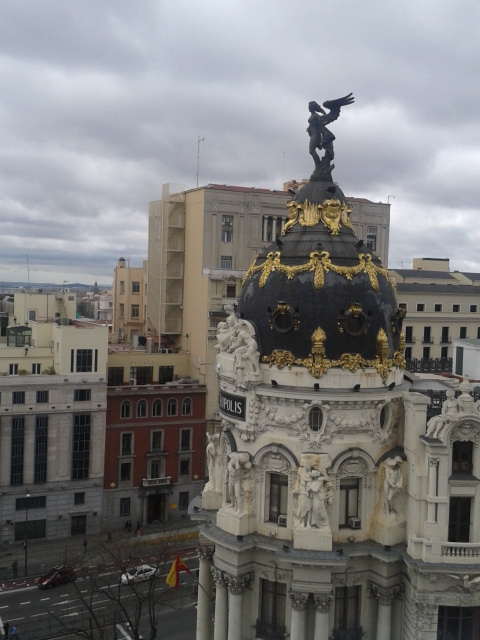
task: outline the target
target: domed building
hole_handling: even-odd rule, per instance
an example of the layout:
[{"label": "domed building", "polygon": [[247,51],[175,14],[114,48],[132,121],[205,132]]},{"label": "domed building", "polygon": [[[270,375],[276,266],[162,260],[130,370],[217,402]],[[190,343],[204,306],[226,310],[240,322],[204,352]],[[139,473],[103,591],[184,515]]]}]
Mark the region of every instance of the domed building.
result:
[{"label": "domed building", "polygon": [[[246,274],[238,306],[230,308],[217,333],[217,365],[222,432],[209,434],[207,448],[208,480],[202,496],[202,516],[207,520],[201,526],[197,640],[283,639],[346,640],[397,640],[410,638],[447,639],[454,615],[465,618],[464,627],[477,624],[477,593],[463,572],[466,549],[478,560],[479,540],[451,542],[449,507],[453,494],[474,500],[478,482],[473,474],[477,451],[480,415],[466,387],[448,418],[448,406],[427,424],[428,397],[404,378],[403,310],[397,306],[394,285],[381,261],[354,236],[344,193],[331,177],[333,152],[327,127],[354,98],[350,96],[323,104],[329,112],[310,102],[309,130],[315,169],[310,180],[288,203],[288,219],[279,238],[256,258]],[[463,451],[472,462],[468,477],[450,479],[454,455],[460,460]],[[470,613],[464,615],[461,596],[452,600],[448,586],[458,587],[467,598]],[[472,526],[479,516],[472,506]],[[455,454],[455,441],[464,443]],[[315,150],[326,150],[321,160]]]}]

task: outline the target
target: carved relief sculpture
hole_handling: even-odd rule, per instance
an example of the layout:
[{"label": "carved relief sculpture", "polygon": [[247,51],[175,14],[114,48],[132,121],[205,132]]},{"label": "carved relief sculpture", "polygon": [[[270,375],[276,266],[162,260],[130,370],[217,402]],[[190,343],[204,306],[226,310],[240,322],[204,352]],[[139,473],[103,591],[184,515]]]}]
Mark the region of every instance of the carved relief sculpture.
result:
[{"label": "carved relief sculpture", "polygon": [[458,401],[455,397],[455,392],[449,389],[446,393],[446,399],[443,404],[441,414],[433,417],[428,421],[426,436],[432,438],[441,439],[446,427],[456,421],[459,417],[461,409],[460,403]]},{"label": "carved relief sculpture", "polygon": [[206,455],[209,480],[204,489],[206,491],[222,491],[221,480],[221,453],[219,444],[220,434],[213,434],[207,433],[207,440]]},{"label": "carved relief sculpture", "polygon": [[231,508],[235,513],[240,514],[247,512],[247,510],[252,508],[252,500],[247,499],[250,493],[249,484],[251,481],[251,475],[252,463],[250,459],[250,455],[246,452],[233,452],[229,454],[229,461],[227,465],[226,478],[226,494],[225,507]]},{"label": "carved relief sculpture", "polygon": [[384,468],[383,497],[383,506],[384,510],[387,515],[398,513],[398,508],[395,499],[404,489],[404,481],[401,466],[402,460],[400,456],[395,456],[395,458],[388,458],[385,463]]}]

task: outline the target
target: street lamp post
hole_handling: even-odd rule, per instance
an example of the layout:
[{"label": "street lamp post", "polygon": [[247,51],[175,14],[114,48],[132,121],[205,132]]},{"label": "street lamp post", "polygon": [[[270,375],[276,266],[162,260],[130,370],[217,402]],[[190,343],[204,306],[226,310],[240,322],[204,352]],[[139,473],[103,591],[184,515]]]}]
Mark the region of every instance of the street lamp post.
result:
[{"label": "street lamp post", "polygon": [[28,507],[30,495],[29,491],[27,488],[26,495],[26,508],[25,531],[24,541],[25,561],[25,577],[27,577],[28,557]]}]

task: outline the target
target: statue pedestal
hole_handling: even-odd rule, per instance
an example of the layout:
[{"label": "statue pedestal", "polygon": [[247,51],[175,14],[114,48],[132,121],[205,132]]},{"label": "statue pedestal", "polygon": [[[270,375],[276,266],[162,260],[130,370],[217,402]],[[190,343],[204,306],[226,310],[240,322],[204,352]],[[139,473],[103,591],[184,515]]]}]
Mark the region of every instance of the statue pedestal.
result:
[{"label": "statue pedestal", "polygon": [[330,527],[327,526],[322,528],[301,528],[293,530],[293,543],[295,549],[302,549],[320,551],[332,551],[332,533]]},{"label": "statue pedestal", "polygon": [[223,500],[222,492],[213,490],[205,490],[202,494],[202,509],[211,510],[217,510],[221,508]]},{"label": "statue pedestal", "polygon": [[371,529],[371,538],[380,544],[392,546],[400,543],[405,540],[406,532],[406,520],[393,520],[390,522],[384,521],[373,521]]},{"label": "statue pedestal", "polygon": [[[237,514],[231,509],[227,508],[220,510],[217,514],[216,525],[224,531],[233,535],[246,535],[249,533],[253,532],[253,517],[245,513],[243,514]],[[249,526],[252,522],[252,527]]]}]

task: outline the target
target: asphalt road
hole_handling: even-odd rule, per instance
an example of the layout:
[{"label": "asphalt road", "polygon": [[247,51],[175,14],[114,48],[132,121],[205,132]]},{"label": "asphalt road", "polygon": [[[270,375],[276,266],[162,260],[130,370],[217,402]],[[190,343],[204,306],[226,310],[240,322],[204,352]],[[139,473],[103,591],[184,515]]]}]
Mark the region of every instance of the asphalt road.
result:
[{"label": "asphalt road", "polygon": [[[181,588],[177,591],[167,586],[164,579],[170,567],[166,566],[154,583],[138,583],[133,587],[119,585],[119,571],[105,570],[94,583],[88,576],[80,575],[74,584],[68,584],[45,591],[33,586],[2,592],[0,603],[0,619],[17,625],[21,640],[44,640],[55,637],[70,638],[76,637],[68,631],[88,628],[94,618],[94,625],[105,625],[106,638],[120,638],[124,640],[131,640],[133,636],[127,621],[129,616],[133,620],[142,602],[139,630],[144,638],[150,638],[149,602],[155,601],[157,638],[174,638],[178,640],[194,640],[196,623],[196,596],[194,592],[194,578],[185,573],[181,574]],[[191,558],[186,561],[190,568],[198,567],[198,558]]]}]

